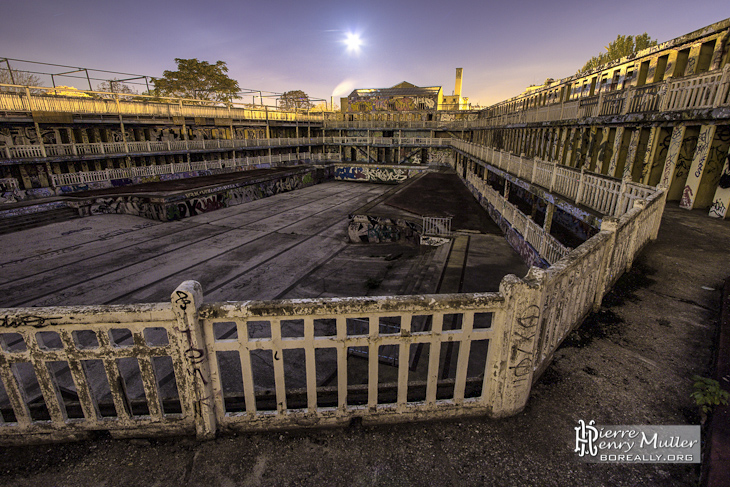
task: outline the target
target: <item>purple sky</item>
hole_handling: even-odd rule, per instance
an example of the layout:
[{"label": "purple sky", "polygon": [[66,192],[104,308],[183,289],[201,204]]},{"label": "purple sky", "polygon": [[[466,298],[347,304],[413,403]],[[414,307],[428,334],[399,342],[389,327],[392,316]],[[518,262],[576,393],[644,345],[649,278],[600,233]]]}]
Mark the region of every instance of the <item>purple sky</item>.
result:
[{"label": "purple sky", "polygon": [[[616,0],[612,2],[512,0],[452,1],[290,1],[124,1],[4,0],[0,17],[0,56],[160,77],[165,69],[175,69],[174,58],[195,58],[211,62],[224,60],[241,87],[279,92],[300,89],[317,98],[346,96],[353,88],[388,87],[405,80],[420,86],[443,85],[445,94],[452,94],[456,67],[464,67],[463,95],[485,106],[519,94],[530,84],[539,84],[549,77],[557,79],[574,74],[590,57],[599,53],[617,34],[634,35],[646,32],[660,43],[730,17],[728,0],[681,1],[677,0]],[[365,42],[358,57],[347,53],[342,41],[348,32],[359,32]],[[59,79],[56,84],[85,85],[70,79]],[[27,67],[11,61],[12,67]]]}]

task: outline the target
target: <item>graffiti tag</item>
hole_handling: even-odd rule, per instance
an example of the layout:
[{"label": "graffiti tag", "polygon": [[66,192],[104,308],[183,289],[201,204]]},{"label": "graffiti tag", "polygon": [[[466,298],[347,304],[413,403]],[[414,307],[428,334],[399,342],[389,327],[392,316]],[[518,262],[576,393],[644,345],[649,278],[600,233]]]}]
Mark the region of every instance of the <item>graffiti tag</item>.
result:
[{"label": "graffiti tag", "polygon": [[36,328],[41,328],[52,324],[54,323],[47,323],[48,321],[62,318],[60,317],[43,317],[31,315],[23,316],[13,316],[5,315],[2,320],[0,326],[14,328],[29,326]]}]

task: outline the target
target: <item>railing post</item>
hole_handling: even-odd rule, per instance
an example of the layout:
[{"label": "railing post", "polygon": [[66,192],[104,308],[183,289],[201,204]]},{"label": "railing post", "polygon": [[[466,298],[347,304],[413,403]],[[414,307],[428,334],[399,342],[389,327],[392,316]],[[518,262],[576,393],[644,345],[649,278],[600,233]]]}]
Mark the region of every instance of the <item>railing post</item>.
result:
[{"label": "railing post", "polygon": [[723,69],[723,73],[718,86],[715,98],[713,102],[713,109],[721,106],[727,94],[730,83],[730,64],[726,64]]},{"label": "railing post", "polygon": [[585,181],[584,183],[585,177],[585,166],[581,166],[581,174],[579,182],[579,186],[577,191],[576,202],[575,200],[576,205],[580,204],[582,199],[584,189]]},{"label": "railing post", "polygon": [[627,187],[626,180],[622,179],[621,185],[619,191],[619,195],[615,210],[613,216],[620,216],[623,212],[624,214],[623,207],[626,198],[625,194]]},{"label": "railing post", "polygon": [[552,166],[552,171],[550,184],[549,191],[551,194],[553,191],[557,173],[557,163],[553,161]]},{"label": "railing post", "polygon": [[595,117],[600,116],[602,112],[602,109],[604,101],[605,91],[602,90],[599,95],[598,102],[596,110],[598,111],[592,115]]},{"label": "railing post", "polygon": [[636,88],[632,86],[625,90],[625,104],[622,108],[621,115],[625,115],[629,113],[633,99],[635,95]]},{"label": "railing post", "polygon": [[173,333],[182,357],[183,366],[187,372],[183,380],[186,385],[186,390],[179,392],[183,403],[193,410],[197,439],[211,439],[215,437],[216,429],[216,422],[212,382],[210,372],[210,366],[199,309],[203,302],[203,294],[201,285],[196,281],[184,281],[171,295],[172,306],[177,322],[177,326],[173,328]]},{"label": "railing post", "polygon": [[537,168],[538,163],[538,159],[533,159],[532,162],[532,171],[530,179],[530,183],[533,184],[534,184],[535,176]]},{"label": "railing post", "polygon": [[658,93],[661,97],[657,106],[657,110],[661,113],[667,110],[668,105],[670,96],[669,93],[669,80],[665,80],[662,84],[658,91]]},{"label": "railing post", "polygon": [[596,293],[594,297],[593,311],[595,312],[600,309],[603,297],[607,290],[610,286],[613,279],[610,273],[611,266],[615,249],[616,236],[619,220],[614,217],[604,217],[601,223],[600,232],[610,232],[610,236],[604,247],[604,252],[597,275],[598,277],[596,289]]},{"label": "railing post", "polygon": [[[635,256],[636,250],[639,245],[637,245],[638,234],[640,230],[638,224],[634,224],[630,237],[626,254],[627,256],[626,262],[626,266],[625,270],[627,271],[631,269]],[[638,199],[633,202],[633,208],[641,208],[643,211],[647,205],[647,201],[643,199]]]},{"label": "railing post", "polygon": [[496,418],[514,415],[524,409],[531,389],[533,374],[536,367],[536,349],[539,342],[542,304],[545,285],[545,271],[532,266],[524,281],[513,275],[504,276],[500,284],[500,292],[505,298],[502,316],[504,320],[495,331],[495,348],[497,357],[490,365],[486,373],[495,383],[491,384],[488,400],[492,406],[491,415]]}]

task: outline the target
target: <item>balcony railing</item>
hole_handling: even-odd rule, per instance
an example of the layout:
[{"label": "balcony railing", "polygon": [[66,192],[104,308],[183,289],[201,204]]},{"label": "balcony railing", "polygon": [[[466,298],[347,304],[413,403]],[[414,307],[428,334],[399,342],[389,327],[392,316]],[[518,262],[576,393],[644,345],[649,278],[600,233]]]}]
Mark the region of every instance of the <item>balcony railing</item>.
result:
[{"label": "balcony railing", "polygon": [[267,156],[260,156],[226,159],[220,159],[212,161],[199,161],[188,163],[176,163],[157,165],[110,169],[99,171],[93,171],[57,174],[50,175],[54,186],[64,186],[137,177],[149,177],[166,174],[185,173],[195,171],[203,171],[217,169],[228,169],[232,171],[269,165],[270,166],[287,162],[310,161],[325,161],[339,159],[339,155],[321,154],[311,154],[307,152],[300,152],[299,154],[293,153]]},{"label": "balcony railing", "polygon": [[451,138],[415,138],[411,137],[393,138],[341,137],[320,137],[316,138],[237,139],[222,139],[167,141],[152,141],[104,142],[81,144],[57,144],[5,146],[0,153],[0,159],[35,159],[45,157],[101,156],[132,153],[179,152],[202,150],[233,150],[284,147],[297,147],[319,145],[399,146],[422,147],[449,147]]},{"label": "balcony railing", "polygon": [[647,198],[657,190],[652,187],[607,176],[536,159],[531,159],[457,139],[451,139],[453,147],[482,161],[524,180],[542,187],[553,193],[559,194],[578,205],[583,205],[603,215],[616,216],[622,215],[632,208],[635,200]]},{"label": "balcony railing", "polygon": [[53,144],[18,146],[5,146],[0,158],[9,159],[29,159],[40,158],[47,157],[84,156],[99,156],[130,153],[181,152],[199,150],[233,150],[259,148],[294,147],[321,145],[325,144],[325,138],[278,138],[274,139],[222,139],[167,141],[139,141],[117,142],[103,142],[80,144]]},{"label": "balcony railing", "polygon": [[293,121],[322,122],[324,117],[322,112],[309,113],[281,111],[270,107],[253,108],[234,103],[226,105],[196,100],[173,98],[165,98],[164,101],[142,95],[134,96],[139,100],[131,101],[128,96],[90,91],[83,91],[89,97],[75,97],[39,94],[33,92],[49,89],[40,87],[31,87],[23,93],[26,88],[3,84],[2,86],[18,88],[18,92],[0,92],[0,112],[50,112],[80,114],[126,115],[159,118],[187,117],[228,119],[260,121]]}]

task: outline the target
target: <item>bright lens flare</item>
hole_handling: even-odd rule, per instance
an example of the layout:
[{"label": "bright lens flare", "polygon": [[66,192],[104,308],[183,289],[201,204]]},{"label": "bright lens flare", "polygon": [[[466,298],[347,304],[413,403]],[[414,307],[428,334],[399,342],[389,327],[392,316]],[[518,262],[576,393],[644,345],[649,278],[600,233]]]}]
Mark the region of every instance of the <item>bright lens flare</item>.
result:
[{"label": "bright lens flare", "polygon": [[347,52],[356,54],[359,53],[362,44],[362,40],[358,34],[352,33],[347,33],[345,40],[343,41],[347,48]]}]

